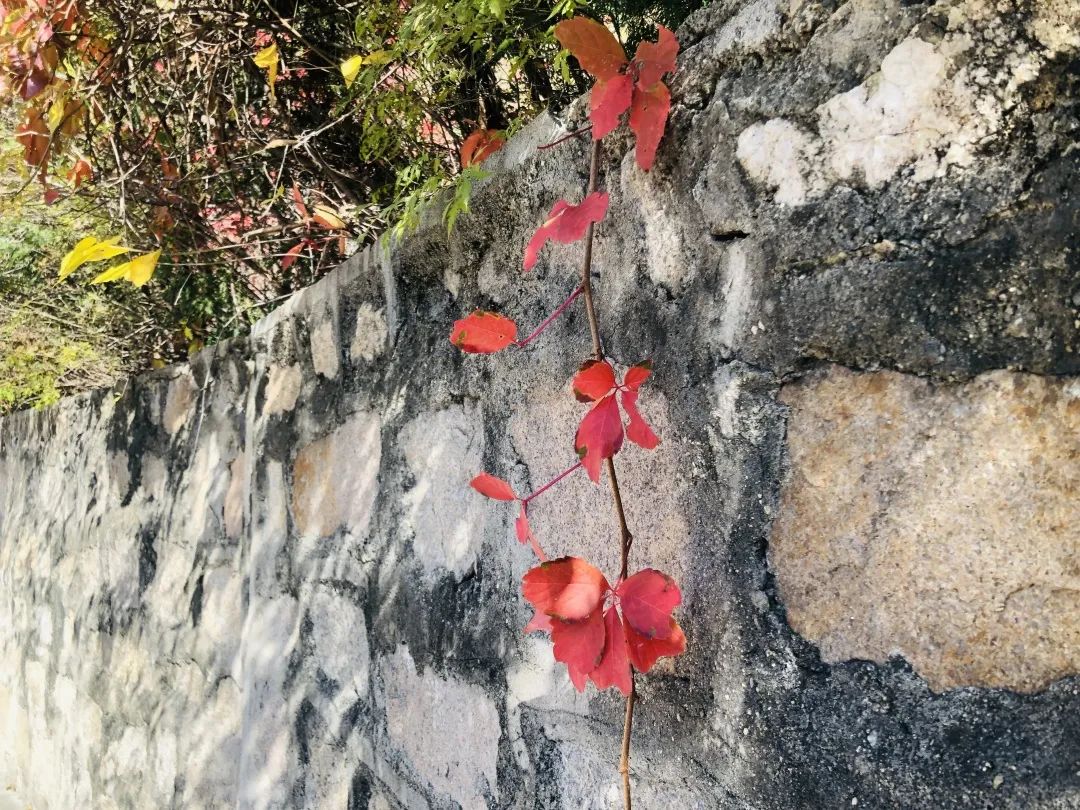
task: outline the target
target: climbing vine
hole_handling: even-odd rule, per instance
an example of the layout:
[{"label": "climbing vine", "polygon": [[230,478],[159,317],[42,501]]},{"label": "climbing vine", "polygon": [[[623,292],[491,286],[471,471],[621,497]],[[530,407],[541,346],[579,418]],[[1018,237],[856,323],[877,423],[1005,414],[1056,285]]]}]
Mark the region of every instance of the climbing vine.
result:
[{"label": "climbing vine", "polygon": [[[576,399],[590,406],[578,426],[573,445],[579,461],[531,494],[519,496],[507,482],[483,471],[471,481],[472,488],[489,499],[520,503],[515,529],[518,541],[529,544],[541,563],[523,576],[523,595],[536,611],[525,632],[546,632],[552,637],[554,658],[566,665],[572,683],[581,692],[589,680],[599,689],[616,688],[627,698],[620,764],[625,808],[631,808],[630,747],[636,691],[635,673],[647,673],[659,658],[684,653],[687,639],[672,613],[682,600],[674,579],[650,567],[631,574],[629,556],[634,539],[627,522],[614,460],[626,439],[650,451],[661,441],[637,410],[640,391],[653,372],[648,361],[628,367],[620,381],[613,362],[603,350],[591,281],[594,231],[608,211],[609,195],[598,190],[601,140],[618,127],[626,111],[636,142],[636,162],[644,172],[652,167],[670,109],[670,92],[662,77],[675,71],[678,42],[672,33],[660,25],[657,43],[641,42],[632,61],[604,24],[577,16],[556,25],[555,36],[595,80],[590,97],[591,128],[592,142],[588,188],[580,204],[558,201],[526,247],[523,267],[531,270],[548,240],[564,243],[585,242],[580,282],[566,300],[531,334],[518,341],[516,323],[500,314],[479,310],[456,322],[449,339],[464,352],[483,354],[527,346],[578,299],[583,298],[594,351],[574,376],[572,386]],[[529,524],[529,504],[581,468],[595,484],[605,471],[614,500],[620,547],[620,570],[613,586],[599,569],[576,555],[549,560]]]}]

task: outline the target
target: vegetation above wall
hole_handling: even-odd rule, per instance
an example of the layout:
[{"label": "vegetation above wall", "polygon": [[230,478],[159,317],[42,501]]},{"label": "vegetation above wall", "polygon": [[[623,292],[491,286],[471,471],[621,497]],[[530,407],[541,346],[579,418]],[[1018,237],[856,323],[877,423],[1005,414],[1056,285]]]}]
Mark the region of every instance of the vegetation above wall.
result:
[{"label": "vegetation above wall", "polygon": [[[587,76],[552,37],[557,20],[583,11],[602,17],[631,46],[656,20],[674,27],[695,5],[670,2],[599,2],[591,9],[575,0],[457,0],[441,3],[388,0],[283,3],[278,0],[227,0],[209,5],[184,0],[3,0],[0,4],[0,93],[6,137],[0,157],[0,189],[7,232],[14,233],[29,219],[52,247],[31,263],[9,252],[2,258],[7,308],[45,296],[56,307],[90,293],[58,292],[53,264],[85,236],[116,237],[132,257],[141,257],[154,282],[135,292],[110,289],[136,277],[122,271],[92,297],[105,311],[106,343],[90,340],[93,351],[108,356],[101,375],[174,361],[205,344],[238,334],[290,293],[318,278],[351,251],[387,231],[401,235],[417,223],[422,209],[449,187],[448,226],[467,208],[469,190],[483,170],[461,165],[461,145],[478,128],[511,133],[546,106],[559,107],[588,88]],[[81,288],[113,265],[87,263],[65,281]],[[67,372],[54,379],[59,391],[81,388]],[[75,309],[59,315],[61,322],[86,324]],[[0,350],[9,355],[18,347],[0,336]],[[62,343],[81,339],[65,328]],[[11,407],[38,400],[16,397]]]}]

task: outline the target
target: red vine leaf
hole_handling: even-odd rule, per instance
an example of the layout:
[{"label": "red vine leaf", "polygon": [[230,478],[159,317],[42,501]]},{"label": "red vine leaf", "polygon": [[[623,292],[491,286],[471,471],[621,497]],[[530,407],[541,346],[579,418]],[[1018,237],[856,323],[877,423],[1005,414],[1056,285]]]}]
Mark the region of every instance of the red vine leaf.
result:
[{"label": "red vine leaf", "polygon": [[575,448],[582,460],[583,465],[592,482],[598,483],[601,463],[605,459],[614,456],[621,448],[624,436],[624,430],[619,409],[614,394],[610,394],[599,401],[586,415],[579,426],[575,440]]},{"label": "red vine leaf", "polygon": [[292,247],[285,253],[281,260],[281,264],[282,270],[287,270],[294,264],[308,244],[308,241],[305,239]]},{"label": "red vine leaf", "polygon": [[627,642],[622,621],[615,606],[611,606],[604,614],[605,639],[600,662],[590,674],[590,678],[599,689],[603,689],[614,686],[627,696],[631,693],[632,684]]},{"label": "red vine leaf", "polygon": [[552,622],[551,636],[554,643],[554,657],[567,665],[571,680],[579,691],[583,691],[589,674],[595,670],[601,659],[605,644],[606,631],[604,617],[598,608],[583,619],[575,621],[556,619]]},{"label": "red vine leaf", "polygon": [[573,380],[573,390],[577,399],[583,402],[595,401],[608,394],[616,385],[615,374],[611,365],[605,361],[588,360],[580,368]]},{"label": "red vine leaf", "polygon": [[654,43],[643,41],[638,46],[634,59],[634,64],[638,72],[637,85],[642,88],[648,88],[662,80],[663,74],[675,72],[676,67],[676,58],[679,51],[679,44],[674,34],[668,29],[662,25],[658,25],[658,41]]},{"label": "red vine leaf", "polygon": [[660,443],[659,438],[641,415],[637,407],[637,400],[640,393],[636,390],[627,390],[622,392],[621,398],[622,406],[630,420],[626,428],[626,437],[644,449],[649,450],[655,449]]},{"label": "red vine leaf", "polygon": [[627,74],[617,74],[609,79],[597,81],[590,93],[590,118],[593,124],[592,136],[594,140],[600,140],[619,126],[621,117],[630,107],[634,91],[633,79]]},{"label": "red vine leaf", "polygon": [[619,73],[627,63],[627,58],[623,47],[615,37],[603,24],[585,17],[575,17],[555,25],[554,33],[560,44],[576,58],[583,69],[597,79],[602,81],[609,79]]},{"label": "red vine leaf", "polygon": [[600,571],[584,560],[574,557],[565,557],[545,562],[527,572],[523,578],[523,595],[539,612],[564,621],[577,621],[585,618],[597,610],[605,593],[610,591],[610,586]]},{"label": "red vine leaf", "polygon": [[523,501],[520,510],[519,515],[515,522],[515,529],[519,542],[530,545],[534,553],[541,562],[546,562],[548,558],[531,530],[527,515],[528,507],[527,503]]},{"label": "red vine leaf", "polygon": [[479,474],[471,480],[470,486],[475,490],[486,497],[503,501],[512,501],[517,500],[517,495],[507,482],[493,475],[484,472]]},{"label": "red vine leaf", "polygon": [[630,126],[636,137],[636,161],[642,170],[647,171],[653,166],[657,149],[663,136],[671,104],[670,93],[666,85],[660,81],[647,88],[635,87],[630,116]]},{"label": "red vine leaf", "polygon": [[297,212],[301,218],[305,221],[309,219],[309,213],[297,184],[294,183],[291,190],[291,195]]},{"label": "red vine leaf", "polygon": [[602,191],[589,194],[580,205],[572,205],[564,200],[558,201],[550,211],[547,221],[535,232],[526,249],[523,269],[528,270],[535,265],[540,251],[549,239],[564,244],[570,243],[582,238],[590,224],[598,222],[605,217],[610,196]]},{"label": "red vine leaf", "polygon": [[481,310],[478,310],[465,318],[455,321],[450,337],[451,342],[466,353],[492,353],[505,348],[515,341],[517,328],[513,321],[498,314]]},{"label": "red vine leaf", "polygon": [[523,502],[518,516],[515,522],[515,529],[516,535],[520,543],[525,544],[532,538],[531,528],[528,521],[527,512],[527,507]]},{"label": "red vine leaf", "polygon": [[652,374],[652,365],[651,360],[646,360],[628,369],[624,377],[624,385],[631,390],[637,391],[640,387]]},{"label": "red vine leaf", "polygon": [[620,600],[621,607],[630,629],[649,638],[668,638],[673,630],[672,610],[681,602],[681,592],[672,578],[654,569],[643,569],[619,584],[615,591]]},{"label": "red vine leaf", "polygon": [[497,152],[504,146],[506,141],[501,132],[487,129],[479,129],[468,136],[462,145],[460,159],[462,169],[481,163],[489,157]]},{"label": "red vine leaf", "polygon": [[93,174],[91,164],[84,158],[79,158],[75,163],[71,170],[67,173],[67,179],[74,184],[74,188],[78,189],[83,182],[91,179]]},{"label": "red vine leaf", "polygon": [[666,638],[652,638],[639,634],[630,625],[626,626],[626,635],[631,663],[638,671],[645,673],[650,670],[658,658],[662,657],[677,656],[686,651],[686,638],[680,626],[673,618],[670,623],[670,629]]}]

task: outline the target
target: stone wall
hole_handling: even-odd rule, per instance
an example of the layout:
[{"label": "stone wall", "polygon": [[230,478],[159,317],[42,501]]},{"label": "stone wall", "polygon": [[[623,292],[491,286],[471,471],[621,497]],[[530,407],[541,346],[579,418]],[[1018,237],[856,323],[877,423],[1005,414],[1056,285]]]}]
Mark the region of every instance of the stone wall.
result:
[{"label": "stone wall", "polygon": [[[654,454],[626,448],[618,460],[639,562],[667,570],[682,582],[689,653],[641,681],[633,773],[639,808],[1080,808],[1080,148],[1080,1],[719,0],[684,26],[672,124],[654,172],[644,176],[616,137],[601,172],[613,206],[599,230],[596,283],[609,354],[626,363],[651,355],[658,370],[641,404],[664,440]],[[580,102],[558,120],[546,115],[506,146],[452,237],[435,221],[388,254],[368,250],[258,324],[250,338],[207,350],[190,363],[0,422],[0,774],[37,810],[80,808],[616,808],[622,704],[613,694],[575,693],[544,639],[521,634],[529,615],[517,591],[530,554],[512,539],[511,512],[468,491],[471,474],[487,468],[527,490],[567,466],[579,406],[567,382],[588,348],[583,314],[570,312],[528,352],[464,358],[446,340],[453,318],[484,305],[533,325],[573,288],[578,247],[552,247],[534,273],[518,272],[523,243],[557,197],[581,195],[586,144],[540,153],[533,148],[580,122]],[[618,555],[607,493],[579,477],[535,506],[533,525],[552,554],[578,551],[612,572]]]}]

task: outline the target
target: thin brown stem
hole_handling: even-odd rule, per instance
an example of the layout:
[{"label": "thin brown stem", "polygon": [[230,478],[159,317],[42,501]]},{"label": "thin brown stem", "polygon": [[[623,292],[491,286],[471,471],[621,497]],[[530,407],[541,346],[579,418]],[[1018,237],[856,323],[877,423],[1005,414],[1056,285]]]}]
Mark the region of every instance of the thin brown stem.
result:
[{"label": "thin brown stem", "polygon": [[626,700],[626,704],[623,735],[619,771],[622,777],[624,805],[625,810],[632,810],[631,788],[629,775],[630,751],[633,720],[633,713],[636,697],[636,686],[634,680],[634,673],[631,669],[631,691]]},{"label": "thin brown stem", "polygon": [[[604,355],[591,285],[592,253],[595,226],[590,222],[585,235],[585,250],[582,267],[582,284],[593,347],[593,354],[597,360],[603,360]],[[620,532],[620,581],[628,576],[628,558],[633,539],[628,527],[613,458],[608,457],[605,462]],[[632,805],[629,771],[631,738],[636,690],[634,686],[634,672],[631,666],[631,691],[626,700],[626,709],[619,771],[622,775],[624,810],[631,810]],[[594,193],[598,187],[601,146],[600,141],[594,141],[591,152],[588,193]]]},{"label": "thin brown stem", "polygon": [[559,138],[552,142],[538,146],[536,150],[547,150],[559,145],[567,141],[592,131],[592,124],[589,125],[580,129],[571,132]]},{"label": "thin brown stem", "polygon": [[564,302],[527,337],[514,343],[519,348],[523,348],[533,341],[557,319],[577,298],[584,291],[580,285]]}]

